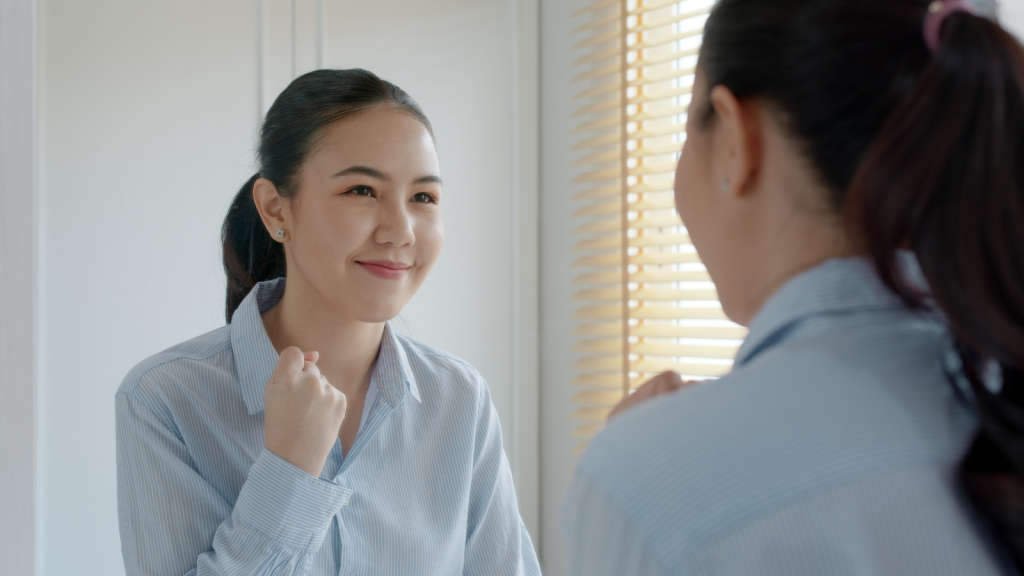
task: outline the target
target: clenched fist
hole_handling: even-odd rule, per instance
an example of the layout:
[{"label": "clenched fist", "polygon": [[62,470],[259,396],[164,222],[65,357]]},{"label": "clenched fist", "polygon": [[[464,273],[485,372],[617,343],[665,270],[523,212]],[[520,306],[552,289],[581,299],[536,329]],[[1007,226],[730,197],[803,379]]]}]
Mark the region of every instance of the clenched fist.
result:
[{"label": "clenched fist", "polygon": [[304,353],[296,347],[289,347],[281,352],[278,364],[265,388],[264,436],[266,449],[314,477],[319,477],[328,456],[337,438],[346,414],[347,400],[344,394],[335,388],[323,377],[315,364],[319,357],[317,352]]}]

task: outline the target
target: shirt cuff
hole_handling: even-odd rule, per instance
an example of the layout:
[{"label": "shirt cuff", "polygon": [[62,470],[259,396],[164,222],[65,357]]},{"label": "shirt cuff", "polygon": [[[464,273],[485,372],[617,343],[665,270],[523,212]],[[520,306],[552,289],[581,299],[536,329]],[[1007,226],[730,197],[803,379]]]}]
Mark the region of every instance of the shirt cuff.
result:
[{"label": "shirt cuff", "polygon": [[333,482],[313,477],[269,451],[264,449],[253,465],[235,503],[233,515],[241,521],[275,541],[297,548],[320,548],[331,520],[348,503],[353,491],[342,487]]}]

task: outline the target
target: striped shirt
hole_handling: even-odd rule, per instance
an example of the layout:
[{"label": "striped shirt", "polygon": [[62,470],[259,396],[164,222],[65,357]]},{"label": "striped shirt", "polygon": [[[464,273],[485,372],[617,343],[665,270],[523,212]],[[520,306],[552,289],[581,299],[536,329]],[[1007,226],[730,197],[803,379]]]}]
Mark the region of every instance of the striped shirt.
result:
[{"label": "striped shirt", "polygon": [[868,262],[861,259],[833,259],[788,281],[758,312],[729,376],[640,405],[616,418],[596,437],[581,460],[563,511],[574,574],[593,576],[617,574],[646,575],[749,574],[789,576],[907,574],[984,576],[1009,572],[956,487],[955,468],[976,431],[977,421],[952,390],[943,367],[949,339],[940,321],[908,311],[880,282]]},{"label": "striped shirt", "polygon": [[230,324],[144,360],[128,374],[116,395],[118,502],[122,549],[127,575],[416,575],[435,574],[534,575],[540,572],[534,548],[519,515],[510,471],[502,446],[501,431],[485,382],[473,367],[456,358],[385,329],[371,379],[356,440],[347,455],[336,441],[320,477],[314,478],[265,449],[263,435],[264,388],[279,359],[263,327],[260,313],[273,307],[283,296],[284,279],[260,283],[240,305]]}]

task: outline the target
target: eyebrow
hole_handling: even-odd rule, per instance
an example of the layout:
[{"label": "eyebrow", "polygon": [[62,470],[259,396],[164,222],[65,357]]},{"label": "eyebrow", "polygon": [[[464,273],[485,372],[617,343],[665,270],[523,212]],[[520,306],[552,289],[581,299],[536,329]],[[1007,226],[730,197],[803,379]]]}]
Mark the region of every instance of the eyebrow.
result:
[{"label": "eyebrow", "polygon": [[412,184],[424,184],[435,183],[441,185],[444,183],[440,176],[434,175],[426,175],[428,176],[423,176],[415,180]]},{"label": "eyebrow", "polygon": [[[351,166],[334,174],[331,178],[335,178],[347,175],[355,174],[359,174],[363,175],[387,182],[392,180],[391,176],[381,171],[371,167],[363,166]],[[416,179],[412,184],[426,184],[431,183],[444,184],[439,175],[425,175]]]}]

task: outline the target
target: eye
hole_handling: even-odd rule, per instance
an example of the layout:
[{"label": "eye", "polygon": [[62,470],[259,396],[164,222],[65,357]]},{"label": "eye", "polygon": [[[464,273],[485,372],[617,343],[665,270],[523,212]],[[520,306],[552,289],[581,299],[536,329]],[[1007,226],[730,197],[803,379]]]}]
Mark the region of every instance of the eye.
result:
[{"label": "eye", "polygon": [[372,188],[365,186],[356,186],[343,193],[348,194],[361,196],[366,197],[375,197],[375,194]]},{"label": "eye", "polygon": [[422,192],[413,196],[411,200],[418,203],[427,203],[436,204],[437,202],[436,198],[431,194],[426,192]]}]

